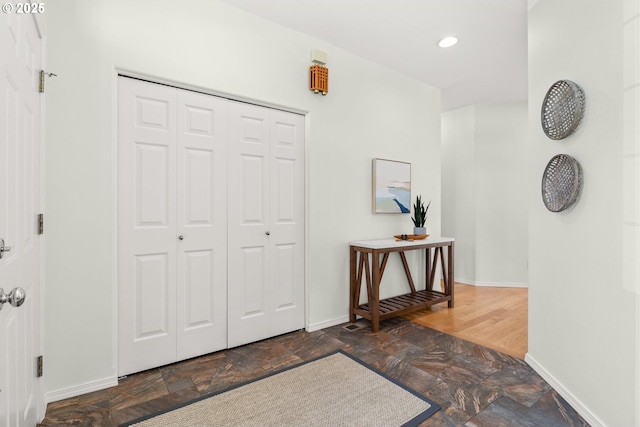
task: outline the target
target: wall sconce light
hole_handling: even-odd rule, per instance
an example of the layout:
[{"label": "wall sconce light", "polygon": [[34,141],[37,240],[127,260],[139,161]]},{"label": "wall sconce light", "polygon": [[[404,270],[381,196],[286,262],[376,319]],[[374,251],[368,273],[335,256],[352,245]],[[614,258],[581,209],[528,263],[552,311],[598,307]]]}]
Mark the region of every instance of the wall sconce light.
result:
[{"label": "wall sconce light", "polygon": [[325,65],[327,56],[326,53],[318,50],[312,50],[311,58],[315,65],[310,66],[310,90],[314,91],[314,93],[321,93],[325,96],[328,92],[328,69]]}]

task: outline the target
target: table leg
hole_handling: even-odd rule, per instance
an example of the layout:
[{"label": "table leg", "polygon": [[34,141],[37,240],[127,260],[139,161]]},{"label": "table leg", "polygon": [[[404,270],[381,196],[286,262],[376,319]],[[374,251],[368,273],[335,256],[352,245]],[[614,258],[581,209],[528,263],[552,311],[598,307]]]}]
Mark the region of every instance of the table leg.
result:
[{"label": "table leg", "polygon": [[430,279],[431,275],[431,248],[426,248],[425,251],[425,289],[431,291],[433,288],[433,283]]},{"label": "table leg", "polygon": [[369,301],[369,309],[371,314],[372,332],[379,332],[379,296],[380,274],[380,264],[379,253],[375,249],[372,253],[371,272],[371,289]]},{"label": "table leg", "polygon": [[451,244],[448,248],[447,258],[448,264],[448,273],[447,277],[448,287],[448,291],[451,297],[448,303],[449,308],[454,308],[454,242],[451,242]]},{"label": "table leg", "polygon": [[359,301],[356,300],[360,283],[356,283],[358,274],[357,273],[357,258],[358,252],[354,248],[350,248],[350,294],[349,317],[349,321],[352,323],[356,321],[355,309],[357,308]]}]

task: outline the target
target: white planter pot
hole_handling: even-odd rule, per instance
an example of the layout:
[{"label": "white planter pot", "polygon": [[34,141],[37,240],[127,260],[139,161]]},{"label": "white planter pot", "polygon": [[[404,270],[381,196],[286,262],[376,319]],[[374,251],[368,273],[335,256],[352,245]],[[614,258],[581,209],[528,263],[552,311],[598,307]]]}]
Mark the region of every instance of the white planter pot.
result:
[{"label": "white planter pot", "polygon": [[414,235],[426,235],[426,227],[414,227]]}]

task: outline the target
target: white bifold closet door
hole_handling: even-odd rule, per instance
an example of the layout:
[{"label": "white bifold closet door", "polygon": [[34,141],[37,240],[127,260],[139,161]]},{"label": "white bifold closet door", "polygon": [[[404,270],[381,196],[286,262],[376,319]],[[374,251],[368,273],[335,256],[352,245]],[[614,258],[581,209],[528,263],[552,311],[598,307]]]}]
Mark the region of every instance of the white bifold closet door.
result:
[{"label": "white bifold closet door", "polygon": [[230,102],[229,119],[229,263],[228,346],[232,347],[304,328],[304,116],[236,102]]},{"label": "white bifold closet door", "polygon": [[304,116],[129,78],[119,77],[118,148],[118,374],[123,375],[304,328]]},{"label": "white bifold closet door", "polygon": [[122,375],[143,370],[226,348],[227,320],[226,268],[227,260],[227,152],[226,100],[219,98],[127,78],[119,77],[118,210],[118,321],[119,327],[118,374]]}]

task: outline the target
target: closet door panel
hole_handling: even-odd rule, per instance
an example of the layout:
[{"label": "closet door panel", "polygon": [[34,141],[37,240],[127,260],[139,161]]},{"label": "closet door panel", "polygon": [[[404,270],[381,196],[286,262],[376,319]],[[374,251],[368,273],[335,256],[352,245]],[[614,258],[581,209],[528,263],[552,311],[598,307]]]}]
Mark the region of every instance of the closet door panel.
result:
[{"label": "closet door panel", "polygon": [[271,237],[269,204],[270,148],[269,110],[247,104],[229,101],[229,217],[228,226],[229,240],[228,287],[229,299],[228,308],[229,312],[228,345],[232,347],[259,340],[269,336],[270,291],[269,286],[271,263],[269,252],[269,242]]},{"label": "closet door panel", "polygon": [[270,122],[271,142],[270,161],[272,165],[270,199],[270,206],[272,221],[270,241],[270,250],[272,254],[272,269],[270,277],[271,288],[269,305],[271,309],[271,335],[277,335],[304,327],[304,246],[304,143],[305,137],[304,116],[272,109]]},{"label": "closet door panel", "polygon": [[177,359],[181,360],[226,348],[227,322],[227,171],[227,100],[203,94],[178,90],[177,173],[177,226],[175,239],[177,246]]},{"label": "closet door panel", "polygon": [[239,286],[235,288],[244,290],[239,296],[243,299],[239,303],[240,310],[239,314],[242,321],[262,317],[262,321],[268,321],[264,318],[267,314],[265,300],[265,295],[268,290],[267,278],[265,273],[267,268],[267,255],[264,247],[244,247],[241,251],[242,274],[238,279]]},{"label": "closet door panel", "polygon": [[[178,316],[182,323],[182,331],[185,333],[202,330],[210,327],[216,323],[215,315],[216,313],[215,306],[216,298],[211,285],[213,281],[214,270],[214,259],[212,251],[208,250],[201,251],[188,251],[183,254],[184,259],[177,263],[182,264],[184,273],[182,289],[183,311]],[[178,354],[181,354],[181,347],[179,344]],[[214,336],[206,338],[216,338]]]},{"label": "closet door panel", "polygon": [[134,298],[135,302],[134,313],[135,340],[144,340],[167,336],[171,331],[170,325],[171,321],[168,303],[169,287],[172,281],[169,275],[169,262],[167,253],[139,255],[135,257],[135,264]]},{"label": "closet door panel", "polygon": [[118,354],[118,374],[123,375],[174,362],[176,357],[176,311],[175,307],[176,243],[175,232],[176,222],[175,205],[176,184],[175,149],[176,127],[176,89],[125,78],[119,78],[118,191]]}]

